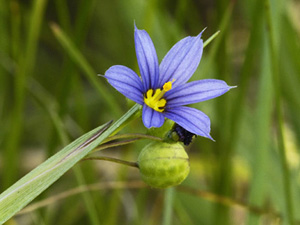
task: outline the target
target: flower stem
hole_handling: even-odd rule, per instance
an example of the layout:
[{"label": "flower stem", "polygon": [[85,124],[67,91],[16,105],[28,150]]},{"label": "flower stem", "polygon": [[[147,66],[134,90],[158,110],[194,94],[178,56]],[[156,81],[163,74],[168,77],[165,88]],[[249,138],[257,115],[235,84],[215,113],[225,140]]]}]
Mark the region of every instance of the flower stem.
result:
[{"label": "flower stem", "polygon": [[[161,138],[149,135],[143,134],[122,134],[120,135],[116,135],[108,137],[107,139],[103,141],[103,143],[92,151],[89,153],[91,154],[96,152],[102,150],[110,148],[124,145],[129,144],[142,139],[147,139],[157,141],[164,141]],[[130,139],[122,141],[113,142],[111,143],[106,143],[116,139],[121,139],[123,138],[130,138]]]},{"label": "flower stem", "polygon": [[132,138],[139,139],[148,139],[158,141],[163,141],[163,139],[159,137],[154,136],[145,134],[134,133],[130,133],[128,134],[121,134],[108,137],[102,144],[106,143],[113,140],[120,139]]},{"label": "flower stem", "polygon": [[101,160],[113,162],[129,166],[139,168],[138,163],[136,162],[131,162],[110,157],[98,156],[100,157],[88,157],[81,160],[81,162],[89,160]]},{"label": "flower stem", "polygon": [[164,203],[163,220],[162,224],[165,225],[171,225],[172,223],[173,202],[174,198],[174,194],[175,190],[174,187],[169,187],[171,188],[166,189],[165,194]]}]

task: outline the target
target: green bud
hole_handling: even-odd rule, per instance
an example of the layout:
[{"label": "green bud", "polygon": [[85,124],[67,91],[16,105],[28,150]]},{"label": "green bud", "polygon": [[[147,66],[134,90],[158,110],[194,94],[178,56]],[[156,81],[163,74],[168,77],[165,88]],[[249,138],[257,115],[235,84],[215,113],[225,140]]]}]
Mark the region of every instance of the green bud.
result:
[{"label": "green bud", "polygon": [[145,183],[152,187],[157,188],[165,188],[170,186],[174,186],[179,184],[186,178],[189,173],[190,168],[189,165],[188,156],[185,150],[181,144],[177,143],[156,142],[152,142],[145,147],[141,152],[138,158],[138,163],[141,175]]}]

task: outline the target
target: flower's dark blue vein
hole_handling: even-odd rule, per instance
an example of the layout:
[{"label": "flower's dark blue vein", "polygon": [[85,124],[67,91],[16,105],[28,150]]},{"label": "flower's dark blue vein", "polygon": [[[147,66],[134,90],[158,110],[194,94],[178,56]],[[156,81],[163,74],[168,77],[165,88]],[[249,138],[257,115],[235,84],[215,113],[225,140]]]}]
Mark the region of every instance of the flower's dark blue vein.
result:
[{"label": "flower's dark blue vein", "polygon": [[138,91],[142,94],[142,90],[128,82],[123,81],[125,80],[121,81],[115,78],[109,77],[106,78],[109,80],[115,81],[115,84],[119,84],[122,85],[123,88],[125,85],[130,86]]},{"label": "flower's dark blue vein", "polygon": [[[172,73],[169,72],[166,74],[170,73],[173,78],[175,79],[174,86],[175,87],[185,82],[189,79],[192,74],[191,71],[195,70],[198,66],[199,63],[195,64],[195,66],[192,62],[193,67],[192,68],[190,64],[185,63],[185,61],[188,57],[192,59],[194,59],[196,54],[197,54],[199,49],[194,47],[198,42],[199,41],[201,42],[199,35],[195,37],[189,37],[189,40],[181,46],[180,51],[178,50],[174,56],[173,59],[178,56],[176,55],[180,53],[181,53],[181,49],[184,48],[184,55],[181,56],[179,61],[180,61]],[[182,73],[178,74],[177,75],[179,68],[181,72]],[[168,70],[169,71],[170,67],[169,65]],[[201,54],[200,52],[200,57],[201,57],[202,52]],[[199,60],[200,62],[200,58],[199,57]],[[179,67],[183,66],[182,67],[182,68]],[[170,76],[169,79],[171,79]],[[186,47],[188,46],[189,48]],[[187,69],[190,68],[189,70]]]},{"label": "flower's dark blue vein", "polygon": [[[144,74],[142,75],[147,76],[148,80],[149,83],[147,88],[156,88],[151,86],[155,86],[157,73],[157,69],[158,65],[156,65],[155,52],[154,50],[154,53],[151,45],[151,41],[149,39],[146,44],[147,44],[149,48],[151,53],[150,54],[152,58],[152,60],[147,60],[147,55],[145,51],[144,45],[142,43],[141,39],[139,35],[137,35],[137,42],[139,42],[140,48],[143,54],[145,60],[144,64],[145,63],[147,68],[143,68],[142,69]],[[152,74],[151,68],[149,64],[149,61],[153,61],[151,62],[154,63],[153,67],[154,71],[152,72],[155,74]],[[147,69],[148,73],[146,75],[144,69]],[[143,67],[143,64],[141,64],[141,68],[142,67]],[[140,63],[141,63],[141,59],[139,59]],[[153,75],[153,81],[151,75]],[[145,40],[146,39],[148,39],[146,36]]]},{"label": "flower's dark blue vein", "polygon": [[[167,105],[171,107],[171,106],[184,105],[196,103],[208,100],[215,97],[210,96],[206,96],[210,93],[218,91],[218,92],[223,93],[221,92],[229,90],[225,88],[221,90],[219,89],[217,89],[206,91],[193,92],[180,95],[176,95],[171,97],[166,97],[167,103]],[[202,94],[205,93],[206,95],[205,97],[199,98],[198,95]],[[220,95],[215,95],[218,96]]]},{"label": "flower's dark blue vein", "polygon": [[[190,48],[189,48],[183,56],[181,56],[180,61],[181,61],[172,72],[169,72],[169,71],[173,65],[172,65],[174,60],[178,55],[182,53],[182,50],[186,48],[186,45],[189,45],[191,41],[192,43],[192,38],[190,37],[186,37],[187,41],[188,42],[184,44],[177,49],[176,48],[176,52],[174,49],[175,55],[174,53],[173,57],[169,57],[171,58],[167,60],[170,61],[164,67],[166,67],[165,71],[161,71],[165,74],[161,74],[159,75],[163,77],[162,78],[162,83],[159,84],[162,85],[166,82],[171,80],[170,79],[174,74],[178,68],[181,64],[182,63],[182,59],[184,59],[189,52]],[[166,76],[166,74],[170,74],[169,75],[167,79],[164,77],[163,76]],[[167,53],[166,57],[169,56]],[[171,48],[170,52],[172,50]],[[184,41],[183,39],[182,42]],[[165,68],[161,68],[163,69]]]},{"label": "flower's dark blue vein", "polygon": [[[142,78],[144,88],[146,91],[149,87],[149,83],[151,78],[147,76],[146,71],[145,73],[144,63],[141,58],[143,57],[145,59],[146,57],[142,47],[137,48],[139,47],[137,46],[142,46],[141,42],[138,36],[135,40],[136,40],[136,46],[137,58],[140,70],[140,71]],[[143,54],[143,56],[138,55],[140,54]],[[146,59],[146,63],[147,65],[147,61]],[[148,65],[145,66],[148,67]],[[141,51],[142,48],[142,53]]]}]

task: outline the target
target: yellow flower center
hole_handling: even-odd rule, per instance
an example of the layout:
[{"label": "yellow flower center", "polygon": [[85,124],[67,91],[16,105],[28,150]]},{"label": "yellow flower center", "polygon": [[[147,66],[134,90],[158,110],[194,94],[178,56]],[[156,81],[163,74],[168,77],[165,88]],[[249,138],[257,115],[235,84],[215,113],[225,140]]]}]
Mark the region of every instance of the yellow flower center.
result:
[{"label": "yellow flower center", "polygon": [[144,96],[144,101],[146,105],[155,110],[159,112],[163,112],[164,110],[164,108],[167,102],[164,98],[162,98],[166,92],[172,89],[172,84],[174,81],[174,79],[171,83],[171,81],[167,82],[163,85],[163,89],[157,89],[154,91],[153,89],[149,89]]}]

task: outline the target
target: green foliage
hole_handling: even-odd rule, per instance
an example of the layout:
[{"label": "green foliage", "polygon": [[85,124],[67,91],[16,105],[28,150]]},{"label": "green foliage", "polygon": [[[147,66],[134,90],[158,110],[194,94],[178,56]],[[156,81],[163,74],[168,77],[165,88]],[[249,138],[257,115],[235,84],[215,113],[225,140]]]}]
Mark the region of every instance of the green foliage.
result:
[{"label": "green foliage", "polygon": [[[10,218],[12,223],[25,224],[178,224],[292,224],[300,221],[300,216],[295,212],[300,206],[300,183],[299,179],[300,161],[300,105],[299,94],[300,82],[299,3],[294,0],[203,1],[181,0],[174,1],[106,0],[67,1],[63,0],[0,1],[0,222]],[[190,176],[176,188],[164,191],[147,187],[142,181],[137,169],[102,161],[89,161],[77,162],[108,137],[110,132],[117,133],[124,125],[115,123],[93,143],[83,150],[60,161],[87,139],[107,121],[116,120],[133,105],[116,91],[101,76],[111,65],[125,65],[138,71],[133,40],[134,22],[141,28],[146,29],[152,37],[160,60],[177,41],[188,35],[196,35],[207,26],[202,38],[207,41],[216,31],[221,33],[205,47],[201,64],[192,79],[218,78],[238,87],[220,98],[194,105],[211,117],[213,142],[199,137],[186,149],[190,159]],[[136,162],[140,150],[150,142],[145,135],[126,135],[126,133],[146,133],[163,138],[167,131],[146,130],[139,119],[133,121],[122,130],[122,135],[99,147],[102,151],[93,153],[104,159],[103,155]],[[22,208],[35,199],[31,206],[18,213]],[[115,147],[108,150],[102,150],[107,147]]]},{"label": "green foliage", "polygon": [[25,176],[0,195],[0,223],[4,222],[8,219],[37,196],[59,178],[76,163],[84,157],[120,127],[120,125],[126,121],[138,111],[140,107],[136,104],[134,107],[109,128],[108,128],[111,122],[97,128],[80,137],[43,163]]}]

